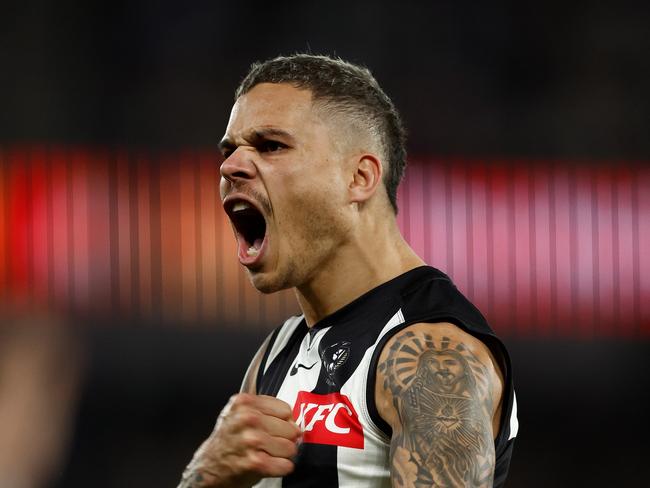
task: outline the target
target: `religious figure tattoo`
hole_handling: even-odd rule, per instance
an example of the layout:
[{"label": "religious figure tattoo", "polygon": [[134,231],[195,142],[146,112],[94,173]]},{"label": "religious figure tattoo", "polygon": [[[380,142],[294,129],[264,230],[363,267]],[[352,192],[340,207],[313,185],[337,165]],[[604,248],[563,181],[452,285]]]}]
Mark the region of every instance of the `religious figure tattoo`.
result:
[{"label": "religious figure tattoo", "polygon": [[445,336],[438,343],[431,334],[407,331],[396,337],[379,369],[383,376],[383,386],[391,395],[401,426],[395,430],[391,444],[391,474],[393,486],[414,488],[427,487],[492,487],[494,463],[494,447],[491,424],[493,403],[487,368],[462,344],[453,342]]}]

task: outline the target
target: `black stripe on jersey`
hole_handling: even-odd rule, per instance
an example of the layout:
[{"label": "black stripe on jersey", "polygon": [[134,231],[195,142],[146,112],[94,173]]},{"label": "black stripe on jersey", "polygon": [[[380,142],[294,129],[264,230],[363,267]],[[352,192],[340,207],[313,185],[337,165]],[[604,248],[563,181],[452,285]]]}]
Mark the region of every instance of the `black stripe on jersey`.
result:
[{"label": "black stripe on jersey", "polygon": [[[282,488],[305,487],[338,487],[337,452],[337,446],[307,443],[303,443],[299,447],[298,453],[295,458],[295,468],[293,472],[283,478],[282,483]],[[311,392],[325,394],[340,390],[340,386],[328,383],[329,376],[326,374],[325,367],[321,366],[320,374],[315,387]],[[319,343],[319,356],[323,362],[323,350],[330,345],[336,344],[330,338],[337,327],[332,327],[325,334]]]},{"label": "black stripe on jersey", "polygon": [[294,471],[282,479],[282,488],[303,488],[307,487],[320,488],[335,488],[339,486],[338,481],[337,456],[337,446],[318,444],[304,443],[299,446],[298,453],[295,459],[295,467]]}]

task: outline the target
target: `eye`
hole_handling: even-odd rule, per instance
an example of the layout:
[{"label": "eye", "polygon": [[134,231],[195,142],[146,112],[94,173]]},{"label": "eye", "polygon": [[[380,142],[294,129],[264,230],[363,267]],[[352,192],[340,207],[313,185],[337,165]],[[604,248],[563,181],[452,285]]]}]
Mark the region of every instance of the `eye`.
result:
[{"label": "eye", "polygon": [[286,145],[280,142],[272,140],[266,140],[261,143],[259,147],[260,152],[276,152],[287,147]]},{"label": "eye", "polygon": [[230,144],[226,145],[223,145],[220,149],[224,160],[231,156],[235,151],[237,147],[232,146]]}]

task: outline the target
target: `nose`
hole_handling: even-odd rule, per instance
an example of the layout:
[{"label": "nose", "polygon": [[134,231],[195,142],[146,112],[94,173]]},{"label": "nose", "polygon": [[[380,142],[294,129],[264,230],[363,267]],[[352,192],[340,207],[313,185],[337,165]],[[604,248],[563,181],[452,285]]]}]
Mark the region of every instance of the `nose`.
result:
[{"label": "nose", "polygon": [[253,151],[249,150],[242,146],[240,146],[231,154],[225,159],[220,168],[221,177],[231,183],[235,183],[239,179],[253,179],[256,175],[256,166],[253,160]]}]

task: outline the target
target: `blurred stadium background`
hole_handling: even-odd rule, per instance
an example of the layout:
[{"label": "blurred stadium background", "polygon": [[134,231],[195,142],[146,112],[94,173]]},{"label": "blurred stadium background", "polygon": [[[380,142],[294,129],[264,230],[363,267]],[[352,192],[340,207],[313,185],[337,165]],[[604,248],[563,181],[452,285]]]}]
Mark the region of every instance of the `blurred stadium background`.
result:
[{"label": "blurred stadium background", "polygon": [[[209,432],[221,407],[238,386],[248,361],[265,335],[298,308],[290,291],[263,297],[252,289],[236,261],[234,243],[218,201],[218,143],[227,122],[234,89],[251,61],[298,51],[333,54],[369,66],[403,114],[409,130],[409,169],[399,197],[401,229],[416,251],[432,265],[446,271],[486,315],[512,352],[520,413],[520,429],[508,487],[647,486],[647,480],[650,334],[650,69],[649,4],[640,2],[480,3],[463,1],[310,3],[136,2],[3,2],[0,19],[0,299],[6,332],[22,327],[16,317],[38,315],[42,327],[66,329],[81,375],[63,456],[43,487],[174,486],[196,447]],[[0,342],[0,408],[11,400],[6,379],[13,363]],[[33,447],[42,442],[38,431],[29,433]],[[49,385],[57,390],[56,366]]]}]

